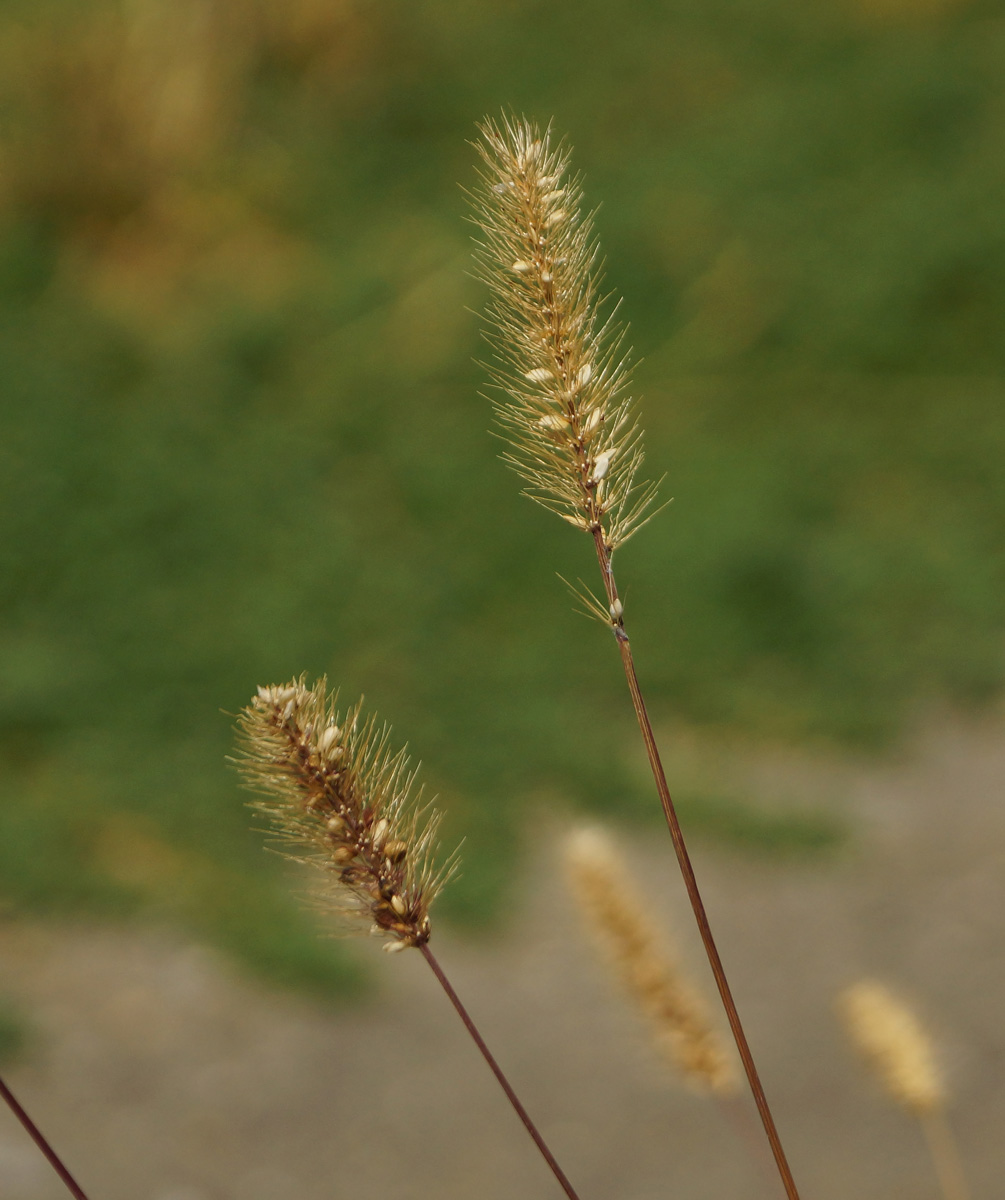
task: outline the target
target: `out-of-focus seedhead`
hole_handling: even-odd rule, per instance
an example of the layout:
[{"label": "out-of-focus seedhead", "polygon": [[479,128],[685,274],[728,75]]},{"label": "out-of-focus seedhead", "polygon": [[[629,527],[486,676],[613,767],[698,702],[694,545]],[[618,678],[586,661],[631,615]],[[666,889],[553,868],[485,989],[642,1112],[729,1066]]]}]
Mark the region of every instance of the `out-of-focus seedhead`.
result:
[{"label": "out-of-focus seedhead", "polygon": [[567,878],[587,926],[613,962],[626,991],[648,1019],[657,1046],[694,1088],[728,1096],[737,1090],[737,1076],[734,1061],[710,1023],[701,999],[667,952],[653,926],[647,903],[631,883],[624,861],[610,839],[600,828],[582,828],[567,838],[564,849]]},{"label": "out-of-focus seedhead", "polygon": [[942,1083],[935,1064],[931,1041],[915,1015],[881,983],[864,981],[846,989],[838,998],[837,1008],[851,1042],[875,1073],[887,1093],[895,1102],[916,1115],[924,1115],[942,1107],[945,1099]]}]

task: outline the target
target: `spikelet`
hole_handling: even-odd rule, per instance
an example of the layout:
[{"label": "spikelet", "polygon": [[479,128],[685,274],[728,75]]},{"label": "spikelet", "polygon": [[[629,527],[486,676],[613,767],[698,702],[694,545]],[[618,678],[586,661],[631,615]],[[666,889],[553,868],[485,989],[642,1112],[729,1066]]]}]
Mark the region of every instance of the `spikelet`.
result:
[{"label": "spikelet", "polygon": [[623,328],[598,316],[600,278],[591,218],[580,213],[582,194],[578,178],[568,176],[569,153],[531,123],[504,118],[499,124],[488,120],[480,126],[481,186],[473,197],[476,221],[484,234],[477,251],[479,274],[492,291],[486,311],[492,326],[487,336],[497,359],[490,369],[497,392],[495,407],[498,423],[513,449],[504,457],[528,484],[525,493],[578,528],[602,535],[609,553],[642,525],[656,492],[655,485],[634,485],[643,457],[640,434],[626,390],[629,368],[622,350]]},{"label": "spikelet", "polygon": [[582,828],[568,837],[563,850],[568,881],[589,929],[605,949],[618,971],[622,984],[649,1021],[657,1046],[694,1088],[729,1096],[737,1090],[737,1077],[733,1059],[711,1026],[700,998],[661,945],[648,914],[646,903],[630,882],[624,863],[607,834],[596,828]]},{"label": "spikelet", "polygon": [[913,1013],[881,984],[871,981],[863,981],[848,988],[838,997],[837,1008],[851,1042],[875,1073],[889,1096],[902,1107],[919,1116],[941,1108],[946,1099],[935,1063],[930,1039]]},{"label": "spikelet", "polygon": [[389,952],[423,944],[430,938],[429,905],[454,869],[452,860],[437,871],[432,864],[439,814],[422,807],[405,752],[389,749],[389,729],[361,713],[361,702],[341,715],[323,677],[309,688],[303,678],[282,686],[263,687],[237,720],[241,745],[240,768],[247,784],[260,795],[252,807],[265,814],[289,858],[318,865],[328,874],[330,898],[341,911],[366,919]]}]

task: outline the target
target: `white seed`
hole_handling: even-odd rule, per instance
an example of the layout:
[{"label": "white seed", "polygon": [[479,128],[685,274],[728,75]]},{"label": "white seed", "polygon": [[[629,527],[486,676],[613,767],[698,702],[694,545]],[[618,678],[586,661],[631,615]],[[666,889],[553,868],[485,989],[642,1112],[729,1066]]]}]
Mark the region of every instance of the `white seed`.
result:
[{"label": "white seed", "polygon": [[542,272],[540,277],[543,284],[547,285],[553,283],[553,275],[548,272]]},{"label": "white seed", "polygon": [[565,193],[565,188],[559,188],[545,194],[542,199],[544,203],[552,202],[561,198]]},{"label": "white seed", "polygon": [[371,842],[375,850],[379,852],[386,840],[389,830],[389,823],[386,818],[382,818],[374,825],[371,835]]},{"label": "white seed", "polygon": [[531,370],[525,373],[524,378],[531,382],[538,383],[544,383],[554,379],[554,374],[550,369],[539,367]]},{"label": "white seed", "polygon": [[580,368],[576,376],[576,383],[578,387],[582,388],[588,383],[592,376],[592,365],[589,363],[585,363]]},{"label": "white seed", "polygon": [[496,194],[504,194],[509,189],[513,187],[512,181],[506,180],[497,183],[493,185],[491,190]]},{"label": "white seed", "polygon": [[323,755],[328,756],[339,739],[341,732],[337,725],[332,724],[326,727],[319,737],[318,742],[319,748]]},{"label": "white seed", "polygon": [[606,475],[609,469],[613,451],[605,451],[596,458],[592,477],[592,481],[599,483]]},{"label": "white seed", "polygon": [[330,833],[338,835],[343,833],[346,828],[346,822],[340,815],[332,815],[327,822],[327,828]]},{"label": "white seed", "polygon": [[588,434],[592,433],[600,423],[603,416],[602,408],[598,407],[592,410],[589,414],[584,425],[584,432]]},{"label": "white seed", "polygon": [[566,218],[566,214],[565,210],[559,209],[550,214],[546,219],[544,223],[546,228],[551,228],[559,224]]},{"label": "white seed", "polygon": [[553,414],[548,414],[539,418],[537,423],[540,428],[550,432],[564,434],[569,424],[568,418],[563,415]]},{"label": "white seed", "polygon": [[517,260],[512,264],[510,269],[516,273],[521,275],[530,272],[533,268],[533,263],[523,260]]},{"label": "white seed", "polygon": [[282,718],[283,722],[289,722],[296,708],[296,703],[295,699],[290,699],[285,705],[282,711]]},{"label": "white seed", "polygon": [[393,910],[400,916],[406,912],[406,906],[404,901],[400,894],[396,894],[391,897],[390,903]]},{"label": "white seed", "polygon": [[620,599],[616,599],[610,607],[609,611],[612,619],[616,623],[620,621],[623,616],[624,608]]},{"label": "white seed", "polygon": [[410,943],[399,940],[385,941],[382,948],[385,952],[392,953],[400,952],[408,947]]}]

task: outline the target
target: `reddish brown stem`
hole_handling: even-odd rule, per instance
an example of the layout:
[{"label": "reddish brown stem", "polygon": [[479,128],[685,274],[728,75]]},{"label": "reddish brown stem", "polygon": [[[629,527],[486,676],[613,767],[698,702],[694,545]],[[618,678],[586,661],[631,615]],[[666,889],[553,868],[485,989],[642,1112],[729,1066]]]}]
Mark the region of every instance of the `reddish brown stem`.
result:
[{"label": "reddish brown stem", "polygon": [[35,1142],[41,1152],[48,1161],[75,1200],[89,1200],[85,1194],[48,1141],[35,1124],[2,1079],[0,1079],[0,1095]]},{"label": "reddish brown stem", "polygon": [[427,943],[420,943],[418,947],[482,1055],[535,1144],[569,1200],[579,1200],[577,1194],[516,1094],[430,949]]},{"label": "reddish brown stem", "polygon": [[745,1147],[770,1190],[774,1192],[778,1176],[774,1161],[764,1141],[757,1120],[742,1097],[730,1095],[716,1097],[721,1112]]},{"label": "reddish brown stem", "polygon": [[692,909],[732,1033],[788,1200],[799,1200],[799,1195],[778,1134],[712,933],[671,795],[635,669],[629,641],[620,613],[617,590],[612,571],[610,550],[605,543],[602,530],[598,528],[594,531],[595,545],[614,624],[614,629],[630,694],[652,772]]}]

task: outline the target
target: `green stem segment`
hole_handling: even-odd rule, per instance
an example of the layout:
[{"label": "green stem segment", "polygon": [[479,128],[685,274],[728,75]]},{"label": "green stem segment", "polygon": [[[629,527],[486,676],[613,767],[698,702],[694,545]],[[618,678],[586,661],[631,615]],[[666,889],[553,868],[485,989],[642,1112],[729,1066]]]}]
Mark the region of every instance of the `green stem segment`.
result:
[{"label": "green stem segment", "polygon": [[0,1095],[10,1108],[54,1170],[75,1200],[88,1200],[86,1195],[43,1134],[35,1124],[2,1079],[0,1079]]},{"label": "green stem segment", "polygon": [[618,595],[611,564],[611,553],[605,542],[602,528],[594,527],[594,540],[608,601],[611,607],[613,626],[630,694],[652,772],[692,909],[732,1033],[788,1200],[799,1200],[799,1195],[778,1134],[712,933],[671,795],[635,669],[628,636],[625,632]]},{"label": "green stem segment", "polygon": [[579,1200],[578,1196],[492,1054],[470,1016],[426,943],[420,943],[418,947],[482,1055],[535,1144],[569,1200]]}]

